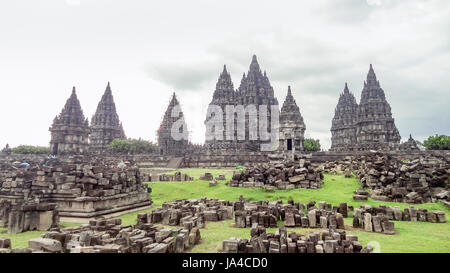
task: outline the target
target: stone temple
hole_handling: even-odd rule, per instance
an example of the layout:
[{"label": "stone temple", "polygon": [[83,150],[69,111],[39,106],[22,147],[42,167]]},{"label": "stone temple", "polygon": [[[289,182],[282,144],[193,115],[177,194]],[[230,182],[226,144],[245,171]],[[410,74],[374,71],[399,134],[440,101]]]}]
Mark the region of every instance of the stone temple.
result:
[{"label": "stone temple", "polygon": [[160,155],[164,155],[181,156],[187,153],[188,141],[188,132],[187,125],[184,119],[184,115],[181,109],[181,106],[178,101],[174,91],[171,100],[163,117],[161,124],[157,132],[159,151]]},{"label": "stone temple", "polygon": [[306,127],[299,109],[294,98],[293,97],[291,92],[291,88],[289,85],[287,95],[285,100],[282,106],[280,116],[280,135],[279,150],[287,153],[291,153],[300,152],[304,151],[304,134]]},{"label": "stone temple", "polygon": [[[216,130],[219,126],[223,128],[223,139],[212,138],[211,135],[217,132],[207,130],[206,135],[206,145],[209,150],[219,150],[228,151],[232,150],[247,151],[256,151],[260,149],[260,145],[264,142],[260,137],[259,128],[260,122],[259,110],[262,105],[267,106],[267,123],[270,124],[271,114],[271,105],[278,105],[278,102],[274,95],[274,91],[267,76],[266,71],[262,72],[258,63],[256,55],[253,55],[249,70],[247,74],[243,74],[239,88],[235,91],[230,75],[225,66],[219,77],[210,106],[218,105],[222,108],[223,116],[223,124],[214,125],[212,130]],[[234,129],[228,128],[225,121],[226,115],[226,105],[230,105],[234,106],[241,105],[246,109],[250,105],[256,106],[256,117],[249,117],[249,112],[245,112],[245,135],[243,139],[238,139],[238,123],[236,122],[237,112],[234,113]],[[250,126],[249,119],[256,120],[257,132],[257,136],[250,136],[249,131]],[[205,123],[211,122],[212,116],[207,115]],[[268,127],[267,132],[270,133],[272,128]],[[232,139],[226,138],[229,134]],[[227,132],[232,130],[232,133]]]},{"label": "stone temple", "polygon": [[79,101],[77,97],[75,87],[73,87],[72,93],[61,112],[54,120],[53,123],[49,129],[51,133],[50,149],[53,154],[81,154],[87,152],[89,147],[89,135],[91,132],[89,125],[88,119],[84,117]]},{"label": "stone temple", "polygon": [[355,127],[357,116],[358,105],[354,96],[348,89],[347,82],[345,84],[344,92],[340,95],[338,104],[335,109],[335,115],[332,121],[332,125],[331,129],[332,135],[332,143],[331,150],[335,151],[350,150],[356,150],[356,127]]},{"label": "stone temple", "polygon": [[355,111],[354,96],[348,92],[348,87],[344,91],[339,100],[334,117],[331,131],[332,133],[332,151],[359,150],[394,150],[398,149],[401,137],[396,127],[392,117],[391,108],[385,97],[385,93],[375,75],[372,65],[370,67],[361,95],[361,100]]},{"label": "stone temple", "polygon": [[92,133],[90,137],[90,151],[99,153],[107,150],[108,145],[115,139],[126,139],[122,124],[117,113],[115,104],[109,82],[106,89],[98,105],[95,113],[91,120]]}]

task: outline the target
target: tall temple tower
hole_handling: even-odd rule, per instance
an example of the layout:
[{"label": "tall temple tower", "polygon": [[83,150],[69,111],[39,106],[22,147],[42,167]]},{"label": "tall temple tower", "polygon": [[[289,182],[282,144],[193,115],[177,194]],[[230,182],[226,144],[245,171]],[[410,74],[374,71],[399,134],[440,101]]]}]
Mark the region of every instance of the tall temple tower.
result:
[{"label": "tall temple tower", "polygon": [[159,150],[161,155],[182,156],[187,153],[188,143],[188,134],[187,125],[185,121],[183,112],[174,92],[172,96],[171,100],[165,113],[161,124],[157,132]]},{"label": "tall temple tower", "polygon": [[125,134],[123,130],[122,124],[119,119],[113,97],[109,81],[106,88],[106,89],[98,105],[95,113],[91,120],[91,124],[92,132],[90,139],[90,151],[96,152],[100,152],[105,151],[110,143],[116,138],[120,139],[124,139],[126,138]]},{"label": "tall temple tower", "polygon": [[[206,135],[206,144],[217,149],[220,147],[229,147],[233,144],[233,140],[227,140],[226,114],[225,111],[227,105],[235,105],[236,94],[232,80],[230,75],[227,69],[225,64],[222,72],[219,76],[218,80],[216,84],[216,88],[213,94],[213,98],[210,105],[215,105],[219,106],[222,110],[223,117],[221,121],[217,121],[221,124],[214,124],[214,130],[219,126],[223,126],[222,140],[213,139],[209,140],[208,135]],[[211,117],[207,118],[205,123],[210,121]],[[206,132],[206,134],[211,133],[216,133],[215,131],[213,132]],[[234,131],[233,134],[234,137]]]},{"label": "tall temple tower", "polygon": [[279,150],[285,153],[291,153],[292,155],[296,152],[300,152],[304,151],[304,134],[306,127],[302,116],[294,98],[293,98],[290,85],[288,86],[288,90],[286,98],[282,106],[280,114],[280,140]]},{"label": "tall temple tower", "polygon": [[61,112],[54,120],[52,125],[49,129],[51,136],[50,146],[52,154],[80,154],[88,152],[88,144],[89,135],[91,131],[88,120],[84,116],[78,99],[76,93],[75,87],[73,87],[72,93]]},{"label": "tall temple tower", "polygon": [[359,150],[366,150],[370,149],[381,150],[388,150],[397,149],[399,143],[401,138],[392,117],[391,108],[389,104],[386,100],[384,91],[380,86],[380,84],[376,77],[375,73],[371,64],[361,95],[361,100],[357,112],[357,120],[356,129],[357,143]]},{"label": "tall temple tower", "polygon": [[348,89],[347,82],[345,85],[344,92],[340,95],[338,103],[335,109],[335,114],[332,123],[331,131],[332,137],[331,151],[344,151],[355,150],[356,140],[356,129],[357,113],[358,105],[354,96]]},{"label": "tall temple tower", "polygon": [[[258,151],[262,142],[259,128],[260,122],[259,109],[262,107],[267,107],[267,124],[270,125],[271,116],[271,105],[278,105],[278,101],[274,96],[274,91],[267,76],[266,72],[262,72],[258,63],[256,55],[253,55],[249,70],[247,74],[243,74],[239,89],[235,91],[230,76],[225,67],[220,76],[210,105],[218,105],[222,108],[223,116],[223,132],[224,136],[222,140],[211,140],[206,142],[209,149],[217,150],[218,149],[227,150]],[[225,105],[238,106],[243,106],[246,110],[248,106],[255,106],[256,113],[245,112],[245,130],[244,139],[238,139],[238,135],[244,132],[238,132],[239,127],[236,121],[237,114],[235,112],[234,124],[234,128],[232,133],[227,133],[226,112]],[[255,132],[256,136],[251,135],[257,139],[252,139],[250,132],[250,124],[249,120],[253,120],[256,125]],[[231,135],[233,139],[229,140],[226,138],[227,134]],[[209,121],[211,117],[207,117],[205,124]],[[267,132],[270,133],[271,129],[269,125]],[[211,132],[205,133],[210,134]]]}]

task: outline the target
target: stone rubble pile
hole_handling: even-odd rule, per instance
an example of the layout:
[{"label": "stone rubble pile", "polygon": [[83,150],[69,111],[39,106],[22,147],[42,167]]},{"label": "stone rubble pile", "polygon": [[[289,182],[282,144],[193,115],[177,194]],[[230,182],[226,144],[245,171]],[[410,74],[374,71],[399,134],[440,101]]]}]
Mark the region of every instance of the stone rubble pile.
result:
[{"label": "stone rubble pile", "polygon": [[19,252],[38,253],[181,253],[186,251],[193,246],[199,243],[201,238],[199,228],[193,228],[189,229],[181,228],[173,229],[155,226],[151,223],[145,223],[142,218],[135,226],[123,226],[120,219],[108,219],[100,218],[78,227],[71,227],[60,229],[54,229],[38,238],[29,239],[29,247],[25,249],[11,249],[10,242],[0,238],[0,252],[11,252],[15,253]]},{"label": "stone rubble pile", "polygon": [[203,199],[186,199],[167,202],[164,203],[161,208],[151,211],[153,212],[139,214],[139,217],[145,218],[150,223],[161,223],[165,225],[177,226],[181,225],[185,227],[188,226],[203,228],[205,224],[205,221],[220,221],[228,219],[232,219],[234,210],[232,202],[222,200],[202,198]]},{"label": "stone rubble pile", "polygon": [[302,188],[317,189],[322,187],[323,181],[322,183],[323,176],[322,171],[318,168],[314,168],[309,160],[301,159],[295,162],[288,162],[276,164],[268,163],[246,168],[243,172],[235,172],[231,180],[228,182],[228,186],[237,187],[251,187],[266,188],[266,190]]},{"label": "stone rubble pile", "polygon": [[47,231],[48,230],[59,226],[59,216],[56,203],[38,203],[16,204],[12,204],[10,201],[2,200],[0,202],[0,227],[8,227],[8,233],[12,234],[35,230]]},{"label": "stone rubble pile", "polygon": [[206,173],[203,175],[199,177],[199,181],[200,180],[210,181],[214,179],[213,175],[212,174],[207,172],[208,173]]},{"label": "stone rubble pile", "polygon": [[360,163],[357,174],[363,187],[367,187],[371,190],[370,197],[376,200],[415,203],[421,203],[434,201],[437,199],[448,199],[450,183],[450,157],[421,156],[421,157],[410,161],[398,159],[391,155],[379,152],[374,152],[370,154],[361,156],[358,160]]},{"label": "stone rubble pile", "polygon": [[176,172],[173,174],[161,174],[145,175],[142,181],[159,182],[172,182],[177,181],[175,182],[184,181],[192,181],[195,179],[194,178],[186,174],[180,172]]},{"label": "stone rubble pile", "polygon": [[353,216],[353,228],[363,228],[367,232],[375,232],[389,234],[395,234],[394,223],[389,221],[389,218],[385,215],[374,215],[367,211],[363,209],[355,209]]},{"label": "stone rubble pile", "polygon": [[342,160],[335,161],[329,162],[325,162],[322,166],[323,171],[327,173],[340,175],[344,174],[347,177],[351,177],[351,172],[359,165],[357,161],[351,156],[347,156]]},{"label": "stone rubble pile", "polygon": [[365,213],[369,213],[373,216],[377,216],[386,217],[387,220],[404,221],[416,221],[438,223],[446,223],[446,217],[445,212],[437,210],[431,211],[426,210],[428,209],[410,207],[406,208],[402,211],[398,206],[391,207],[391,206],[380,205],[379,207],[375,207],[370,205],[364,205],[359,208],[355,209],[354,216],[364,216]]},{"label": "stone rubble pile", "polygon": [[369,196],[369,193],[367,192],[363,189],[359,189],[354,192],[353,199],[359,201],[367,201]]},{"label": "stone rubble pile", "polygon": [[230,238],[229,240],[223,240],[221,253],[371,253],[373,248],[369,245],[363,248],[356,235],[347,235],[345,231],[339,232],[328,230],[323,230],[320,232],[311,232],[306,235],[298,234],[294,232],[288,234],[286,228],[281,228],[274,233],[266,233],[265,227],[255,227],[251,239]]},{"label": "stone rubble pile", "polygon": [[275,228],[279,220],[284,221],[284,226],[289,227],[319,228],[345,229],[344,218],[348,216],[348,207],[346,203],[341,203],[339,206],[335,207],[325,202],[318,202],[318,207],[315,206],[316,202],[311,202],[307,204],[294,203],[292,200],[287,204],[283,204],[281,200],[273,202],[263,201],[254,202],[250,203],[245,201],[241,196],[240,200],[234,203],[235,211],[235,227],[242,228],[258,226]]},{"label": "stone rubble pile", "polygon": [[214,179],[219,180],[226,180],[226,178],[224,174],[220,174]]}]

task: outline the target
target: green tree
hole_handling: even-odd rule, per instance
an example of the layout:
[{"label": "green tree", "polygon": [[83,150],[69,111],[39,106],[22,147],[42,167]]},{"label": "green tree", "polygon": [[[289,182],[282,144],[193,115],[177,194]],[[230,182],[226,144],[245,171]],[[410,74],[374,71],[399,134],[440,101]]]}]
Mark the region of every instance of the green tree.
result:
[{"label": "green tree", "polygon": [[109,144],[108,149],[114,153],[123,154],[139,154],[152,153],[157,151],[157,145],[150,141],[148,141],[140,139],[115,139]]},{"label": "green tree", "polygon": [[20,145],[18,146],[11,149],[11,150],[13,154],[49,154],[50,152],[50,147],[40,146],[24,145]]},{"label": "green tree", "polygon": [[427,150],[450,150],[450,136],[444,135],[438,135],[436,134],[435,136],[431,136],[426,140],[424,142],[424,146],[425,146]]},{"label": "green tree", "polygon": [[310,152],[319,151],[321,150],[320,142],[317,138],[317,140],[315,140],[311,138],[308,138],[304,140],[305,150]]}]

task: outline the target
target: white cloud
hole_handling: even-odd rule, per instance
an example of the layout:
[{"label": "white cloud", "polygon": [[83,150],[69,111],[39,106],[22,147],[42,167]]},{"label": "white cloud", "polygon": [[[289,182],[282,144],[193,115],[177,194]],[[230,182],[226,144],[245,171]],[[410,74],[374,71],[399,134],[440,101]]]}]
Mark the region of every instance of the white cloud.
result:
[{"label": "white cloud", "polygon": [[247,71],[252,54],[257,54],[261,67],[267,71],[279,102],[283,101],[290,84],[307,126],[306,136],[319,138],[324,147],[329,147],[331,121],[338,98],[346,81],[358,100],[369,65],[372,63],[390,104],[403,139],[411,133],[420,140],[435,133],[450,134],[448,93],[450,62],[450,38],[447,34],[450,23],[450,8],[445,0],[425,1],[363,1],[355,0],[281,1],[242,1],[232,0],[220,5],[209,0],[193,1],[133,1],[129,3],[115,0],[83,1],[8,1],[0,5],[0,31],[2,35],[0,46],[0,129],[0,148],[8,142],[12,145],[27,144],[47,145],[50,137],[48,128],[70,94],[71,86],[76,85],[85,116],[91,117],[104,90],[107,80],[111,83],[119,114],[128,136],[156,140],[155,134],[173,91],[177,91],[194,142],[202,142],[204,138],[204,117],[223,64],[227,64],[236,89],[239,85],[242,73]]}]

